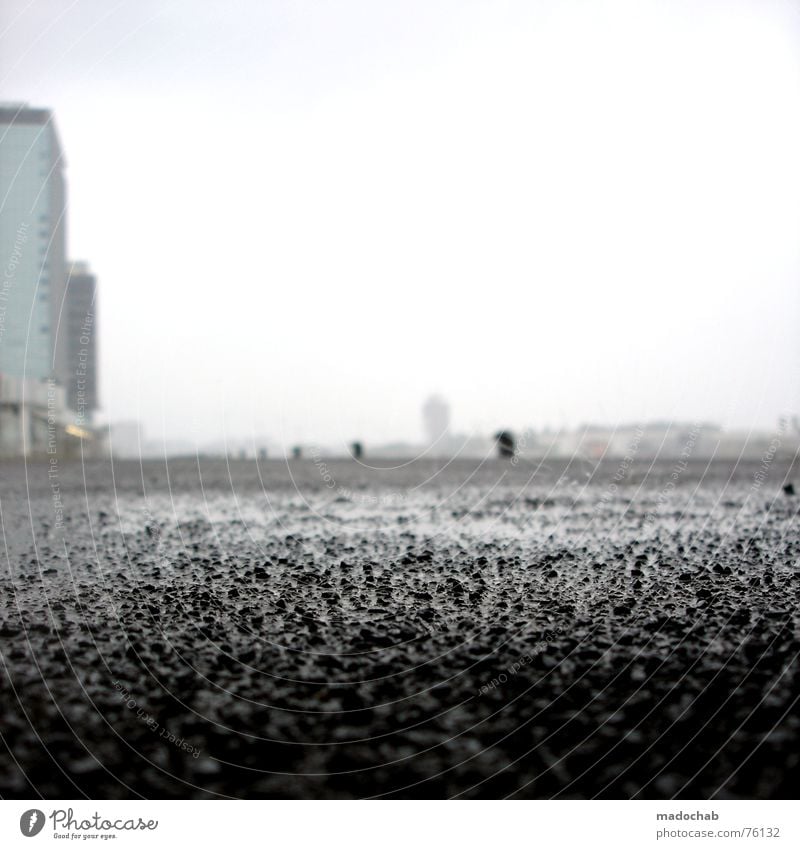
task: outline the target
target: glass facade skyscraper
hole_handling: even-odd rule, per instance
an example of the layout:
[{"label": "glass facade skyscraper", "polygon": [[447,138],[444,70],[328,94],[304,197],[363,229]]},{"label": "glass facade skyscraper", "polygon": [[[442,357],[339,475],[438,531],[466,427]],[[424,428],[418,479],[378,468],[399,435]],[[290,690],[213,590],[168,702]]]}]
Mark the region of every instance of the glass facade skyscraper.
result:
[{"label": "glass facade skyscraper", "polygon": [[66,213],[63,158],[51,111],[43,109],[33,109],[21,104],[0,104],[0,263],[0,375],[31,380],[59,377],[57,364],[61,359],[57,331],[66,283],[65,241]]}]

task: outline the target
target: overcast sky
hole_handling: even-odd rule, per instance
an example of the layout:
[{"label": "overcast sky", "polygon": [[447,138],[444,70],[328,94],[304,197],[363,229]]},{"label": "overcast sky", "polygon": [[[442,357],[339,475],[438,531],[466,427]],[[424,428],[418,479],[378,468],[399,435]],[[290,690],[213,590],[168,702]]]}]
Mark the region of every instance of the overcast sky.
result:
[{"label": "overcast sky", "polygon": [[773,426],[780,413],[800,413],[800,9],[792,0],[631,2],[389,0],[210,3],[194,0],[3,0],[0,13],[0,98],[54,108],[68,166],[70,255],[89,260],[100,277],[99,318],[104,416],[143,421],[147,433],[206,440],[264,434],[279,442],[412,439],[421,437],[420,407],[432,391],[449,398],[457,431],[658,419],[711,419],[730,426]]}]

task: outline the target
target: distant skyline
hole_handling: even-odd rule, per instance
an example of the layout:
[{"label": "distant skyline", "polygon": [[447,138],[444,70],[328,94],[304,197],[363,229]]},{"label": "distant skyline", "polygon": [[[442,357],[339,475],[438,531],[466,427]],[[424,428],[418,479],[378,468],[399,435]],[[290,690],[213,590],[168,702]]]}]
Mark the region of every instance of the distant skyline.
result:
[{"label": "distant skyline", "polygon": [[90,261],[101,289],[100,394],[105,419],[142,421],[147,437],[207,441],[265,436],[278,443],[421,440],[421,404],[434,393],[447,398],[454,432],[672,419],[714,421],[728,427],[773,427],[780,414],[800,414],[800,19],[793,2],[491,2],[317,3],[79,2],[6,0],[0,8],[0,99],[53,109],[67,165],[68,256]]}]

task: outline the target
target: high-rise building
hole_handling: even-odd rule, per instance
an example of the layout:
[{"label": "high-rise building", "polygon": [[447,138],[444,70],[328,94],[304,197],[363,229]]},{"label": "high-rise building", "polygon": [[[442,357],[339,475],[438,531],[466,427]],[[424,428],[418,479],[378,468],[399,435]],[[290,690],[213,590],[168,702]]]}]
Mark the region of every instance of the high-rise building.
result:
[{"label": "high-rise building", "polygon": [[98,408],[96,289],[96,279],[85,262],[73,262],[69,270],[66,292],[58,333],[59,338],[62,342],[63,358],[57,362],[57,373],[66,390],[67,405],[76,415],[77,425],[90,424],[93,412]]},{"label": "high-rise building", "polygon": [[[92,302],[94,281],[77,280],[73,291],[67,299],[65,248],[66,215],[64,162],[51,111],[20,104],[0,104],[0,455],[52,454],[97,442],[91,432],[83,428],[96,404],[95,332],[85,334],[87,293]],[[84,409],[67,414],[67,394],[71,403]],[[90,337],[85,351],[79,346]]]},{"label": "high-rise building", "polygon": [[56,333],[66,281],[65,243],[65,207],[64,163],[51,111],[31,108],[23,104],[0,104],[0,261],[2,265],[0,284],[0,375],[28,380],[41,380],[56,376],[61,349]]}]

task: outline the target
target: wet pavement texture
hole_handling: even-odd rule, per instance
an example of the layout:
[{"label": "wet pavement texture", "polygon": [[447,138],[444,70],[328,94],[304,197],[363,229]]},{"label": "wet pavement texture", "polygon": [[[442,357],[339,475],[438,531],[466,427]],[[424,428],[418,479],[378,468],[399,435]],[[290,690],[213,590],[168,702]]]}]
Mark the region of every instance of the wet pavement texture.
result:
[{"label": "wet pavement texture", "polygon": [[2,463],[0,469],[3,546],[0,579],[0,796],[57,798],[362,797],[669,798],[791,797],[800,776],[798,693],[799,500],[782,489],[796,474],[787,461],[674,463],[453,461],[420,460],[371,468],[354,460],[226,461]]}]

